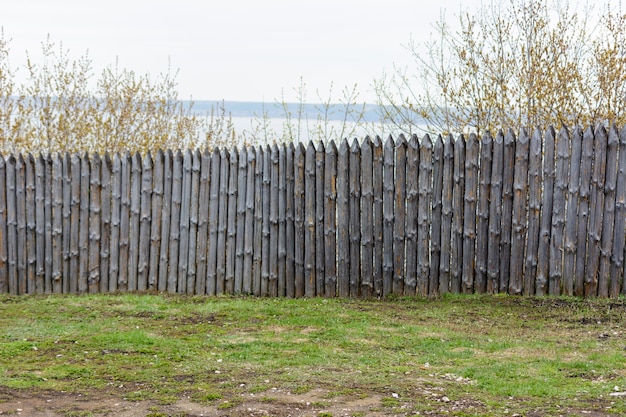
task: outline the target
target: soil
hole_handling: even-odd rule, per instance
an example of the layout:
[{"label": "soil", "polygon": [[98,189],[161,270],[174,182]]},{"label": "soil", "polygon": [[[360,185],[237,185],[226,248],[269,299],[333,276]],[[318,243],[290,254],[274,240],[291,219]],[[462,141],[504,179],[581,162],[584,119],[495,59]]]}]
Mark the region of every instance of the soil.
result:
[{"label": "soil", "polygon": [[[427,411],[419,412],[411,405],[400,400],[392,407],[384,407],[384,398],[394,398],[394,393],[382,395],[374,393],[357,397],[335,397],[329,399],[328,392],[321,389],[315,389],[304,394],[295,394],[274,389],[264,393],[246,394],[236,403],[229,403],[221,400],[209,405],[202,405],[194,402],[189,398],[182,398],[172,404],[161,404],[150,401],[129,401],[107,392],[85,394],[54,392],[42,392],[11,390],[0,387],[0,415],[43,417],[102,417],[106,416],[127,417],[205,417],[228,416],[264,416],[287,417],[322,416],[326,417],[371,416],[406,416],[425,415],[438,416],[461,415],[490,415],[483,404],[477,401],[467,400],[453,401],[444,396],[426,392],[422,393],[424,402],[433,406]],[[562,409],[562,414],[546,413],[538,410],[522,415],[530,417],[554,416],[558,415],[569,416],[603,417],[613,415],[603,411],[603,401],[586,409]],[[521,417],[522,414],[510,413],[503,404],[502,415]],[[410,400],[420,402],[420,399],[413,398]]]}]

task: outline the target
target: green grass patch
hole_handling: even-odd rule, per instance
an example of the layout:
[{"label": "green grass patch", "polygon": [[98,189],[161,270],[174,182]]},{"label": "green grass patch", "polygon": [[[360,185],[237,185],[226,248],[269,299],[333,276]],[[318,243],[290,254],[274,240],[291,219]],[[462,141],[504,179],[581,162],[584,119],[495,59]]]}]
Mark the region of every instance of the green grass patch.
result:
[{"label": "green grass patch", "polygon": [[184,396],[225,410],[240,404],[242,394],[272,399],[274,390],[303,395],[314,389],[323,389],[327,397],[379,395],[385,409],[401,407],[410,410],[436,410],[441,404],[470,404],[481,415],[549,413],[555,408],[573,405],[580,410],[591,408],[618,415],[626,410],[621,397],[610,397],[615,388],[626,391],[626,304],[624,300],[587,300],[568,298],[526,298],[499,296],[446,296],[439,299],[397,298],[392,300],[264,299],[249,297],[191,297],[144,294],[68,296],[0,296],[0,385],[10,388],[67,391],[109,390],[133,401],[151,400],[167,405]]}]

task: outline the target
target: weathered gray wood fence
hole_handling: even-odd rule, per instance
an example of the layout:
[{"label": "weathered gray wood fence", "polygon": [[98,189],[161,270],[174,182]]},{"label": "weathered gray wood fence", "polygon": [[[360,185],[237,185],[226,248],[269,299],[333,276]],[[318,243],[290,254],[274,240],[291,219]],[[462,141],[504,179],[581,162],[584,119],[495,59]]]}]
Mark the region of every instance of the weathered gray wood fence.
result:
[{"label": "weathered gray wood fence", "polygon": [[626,220],[626,130],[600,128],[553,131],[487,136],[403,138],[323,145],[292,145],[209,151],[159,152],[153,155],[25,155],[0,157],[0,292],[15,294],[120,292],[151,290],[192,294],[248,293],[264,296],[372,297],[390,295],[502,292],[531,295],[558,294],[611,297],[625,293],[624,262]]}]

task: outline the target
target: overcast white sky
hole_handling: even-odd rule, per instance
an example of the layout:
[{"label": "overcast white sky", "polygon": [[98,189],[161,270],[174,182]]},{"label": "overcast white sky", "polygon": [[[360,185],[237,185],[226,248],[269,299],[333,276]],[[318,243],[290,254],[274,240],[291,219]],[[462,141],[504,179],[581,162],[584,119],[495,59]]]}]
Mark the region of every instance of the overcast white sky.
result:
[{"label": "overcast white sky", "polygon": [[178,79],[180,99],[254,101],[272,102],[280,98],[282,90],[286,101],[296,101],[294,90],[302,77],[307,86],[309,102],[316,102],[315,90],[319,89],[326,96],[332,81],[338,98],[341,87],[358,84],[360,101],[373,102],[372,81],[395,64],[404,66],[413,63],[403,46],[409,41],[411,32],[415,39],[426,39],[432,31],[432,23],[438,19],[444,8],[449,19],[458,14],[462,3],[464,9],[476,9],[482,0],[390,0],[380,1],[358,0],[204,0],[114,0],[100,1],[76,0],[0,0],[0,25],[10,42],[12,67],[24,65],[26,50],[36,61],[41,42],[49,35],[53,41],[61,41],[75,58],[88,50],[96,74],[119,58],[120,67],[154,75],[167,70],[168,59],[173,69],[179,69]]}]

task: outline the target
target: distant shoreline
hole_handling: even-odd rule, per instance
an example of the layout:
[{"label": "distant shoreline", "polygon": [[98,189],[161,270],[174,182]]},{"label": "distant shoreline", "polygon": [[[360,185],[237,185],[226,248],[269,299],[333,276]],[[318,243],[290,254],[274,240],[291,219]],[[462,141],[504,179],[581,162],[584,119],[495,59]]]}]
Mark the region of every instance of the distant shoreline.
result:
[{"label": "distant shoreline", "polygon": [[[297,120],[300,112],[303,119],[316,119],[320,116],[324,117],[324,105],[320,104],[310,104],[288,103],[283,104],[277,103],[252,102],[212,100],[196,100],[188,101],[186,100],[182,102],[186,105],[193,103],[192,112],[198,114],[208,114],[213,110],[218,113],[223,107],[227,115],[229,115],[234,118],[262,118],[264,114],[269,118],[279,118],[283,119],[287,118],[286,110],[290,113],[290,117]],[[363,118],[363,122],[380,122],[380,116],[377,105],[369,105],[365,104]],[[331,104],[327,114],[328,120],[335,120],[340,121],[344,119],[344,110],[342,104]],[[362,108],[363,104],[358,104],[353,106],[354,112],[359,112]],[[355,121],[348,117],[348,122]]]}]

